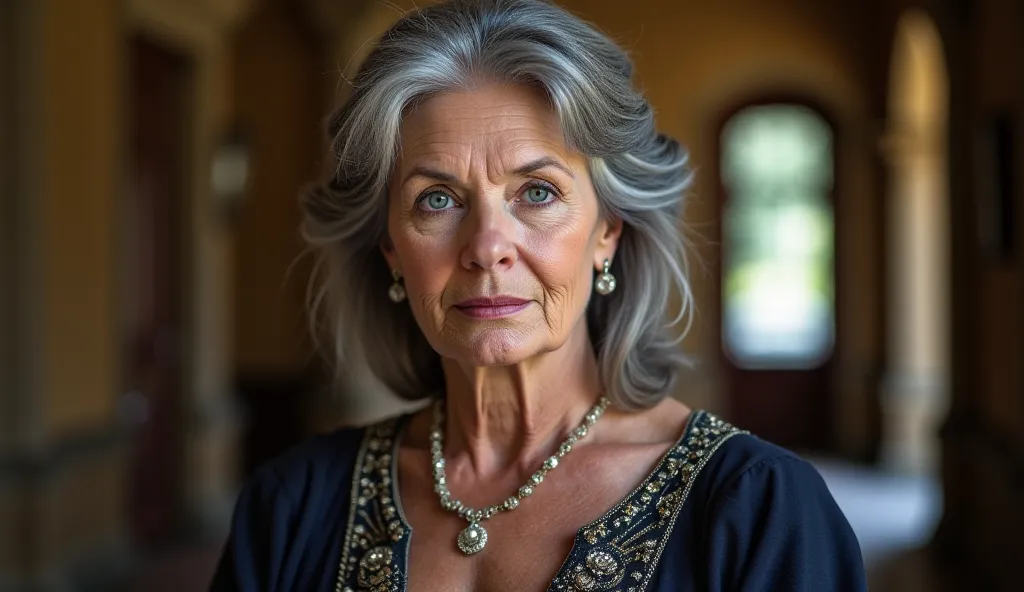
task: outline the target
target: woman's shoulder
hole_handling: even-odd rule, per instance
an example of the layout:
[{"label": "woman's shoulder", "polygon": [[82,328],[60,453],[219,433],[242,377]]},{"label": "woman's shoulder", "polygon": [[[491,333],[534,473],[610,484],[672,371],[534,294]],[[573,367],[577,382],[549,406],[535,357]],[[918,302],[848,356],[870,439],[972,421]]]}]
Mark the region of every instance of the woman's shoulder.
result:
[{"label": "woman's shoulder", "polygon": [[760,438],[756,435],[734,427],[709,413],[700,411],[691,422],[686,444],[700,438],[712,444],[705,447],[702,466],[691,491],[694,505],[699,506],[707,520],[718,524],[744,522],[753,525],[770,517],[778,526],[799,521],[806,526],[816,525],[853,539],[853,533],[824,480],[813,464],[792,451]]},{"label": "woman's shoulder", "polygon": [[765,440],[739,427],[733,426],[707,411],[694,411],[686,440],[702,439],[711,442],[711,449],[706,451],[706,458],[701,473],[701,480],[714,498],[730,487],[736,487],[743,479],[766,473],[783,473],[799,481],[820,480],[820,476],[814,466],[794,452]]},{"label": "woman's shoulder", "polygon": [[665,459],[675,458],[687,466],[687,471],[692,471],[699,476],[694,482],[692,494],[700,494],[703,489],[714,493],[752,471],[766,467],[778,467],[778,470],[814,471],[813,467],[791,451],[764,440],[738,426],[734,426],[713,413],[702,409],[692,409],[677,401],[666,399],[654,407],[632,418],[633,423],[628,425],[629,436],[645,442],[668,442],[672,445]]},{"label": "woman's shoulder", "polygon": [[760,589],[779,589],[864,590],[863,564],[857,538],[821,476],[812,464],[791,451],[729,426],[729,435],[706,460],[699,479],[694,482],[695,505],[700,507],[701,536],[705,542],[710,580],[733,581],[738,577]]},{"label": "woman's shoulder", "polygon": [[778,471],[793,474],[798,478],[819,477],[816,469],[808,462],[795,453],[779,446],[737,426],[732,425],[710,412],[703,410],[692,410],[686,421],[686,428],[679,444],[688,450],[692,449],[699,457],[699,479],[693,484],[717,498],[724,490],[734,486],[745,476],[751,476],[757,473]]}]

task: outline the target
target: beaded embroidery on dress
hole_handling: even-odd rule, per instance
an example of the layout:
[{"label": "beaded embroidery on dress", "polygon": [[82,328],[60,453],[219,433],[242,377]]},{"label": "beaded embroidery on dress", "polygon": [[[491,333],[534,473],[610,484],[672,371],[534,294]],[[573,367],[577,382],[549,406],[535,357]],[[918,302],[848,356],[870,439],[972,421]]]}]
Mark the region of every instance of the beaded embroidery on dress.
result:
[{"label": "beaded embroidery on dress", "polygon": [[[548,590],[559,592],[641,592],[650,583],[677,517],[703,467],[723,443],[734,435],[746,433],[704,411],[693,411],[681,438],[664,456],[654,471],[631,493],[603,516],[578,531],[572,550],[550,585]],[[401,512],[395,488],[397,436],[404,422],[400,417],[367,428],[355,467],[352,486],[351,507],[339,569],[336,592],[404,592],[407,586],[407,558],[412,531]]]},{"label": "beaded embroidery on dress", "polygon": [[397,462],[395,445],[402,418],[395,418],[367,428],[354,469],[348,521],[336,588],[336,592],[352,592],[356,590],[374,592],[400,592],[406,589],[406,558],[411,530],[399,514],[392,476]]}]

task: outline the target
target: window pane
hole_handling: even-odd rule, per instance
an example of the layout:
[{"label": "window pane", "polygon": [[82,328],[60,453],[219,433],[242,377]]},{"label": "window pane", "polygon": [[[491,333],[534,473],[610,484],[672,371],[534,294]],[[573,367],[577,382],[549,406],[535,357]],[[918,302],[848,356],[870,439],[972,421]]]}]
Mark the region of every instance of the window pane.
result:
[{"label": "window pane", "polygon": [[731,119],[722,133],[722,174],[728,197],[723,214],[723,348],[737,366],[749,368],[810,368],[821,364],[830,356],[834,340],[834,221],[830,197],[833,172],[832,132],[826,122],[812,110],[798,105],[773,105],[748,108]]}]

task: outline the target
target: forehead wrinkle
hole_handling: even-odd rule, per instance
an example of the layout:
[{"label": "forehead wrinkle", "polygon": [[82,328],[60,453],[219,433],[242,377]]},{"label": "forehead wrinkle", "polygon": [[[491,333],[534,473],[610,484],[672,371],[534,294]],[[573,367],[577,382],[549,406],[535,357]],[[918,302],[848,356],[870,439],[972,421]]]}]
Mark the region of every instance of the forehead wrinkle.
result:
[{"label": "forehead wrinkle", "polygon": [[[542,158],[549,157],[561,162],[571,171],[571,161],[563,146],[557,143],[543,140],[535,141],[525,140],[513,141],[494,152],[494,166],[489,168],[489,172],[496,178],[513,175],[517,169],[531,162]],[[558,167],[550,166],[540,170],[550,169],[558,172]],[[565,175],[563,171],[558,174]]]},{"label": "forehead wrinkle", "polygon": [[430,139],[435,136],[440,136],[444,133],[439,131],[428,133],[416,138],[402,141],[398,169],[403,179],[414,167],[420,167],[432,169],[457,176],[462,164],[467,160],[464,153],[468,147],[461,143],[442,138]]},{"label": "forehead wrinkle", "polygon": [[439,96],[424,103],[403,121],[403,128],[421,128],[421,135],[453,133],[463,134],[467,132],[484,133],[502,132],[519,126],[545,132],[560,128],[554,111],[544,104],[531,101],[525,97],[512,99],[504,97],[497,103],[492,102],[493,94],[488,92],[478,93],[470,92]]},{"label": "forehead wrinkle", "polygon": [[451,140],[437,140],[405,146],[401,169],[403,177],[416,168],[427,168],[459,177],[464,182],[476,177],[487,178],[492,184],[498,184],[518,168],[529,162],[545,157],[551,157],[565,164],[568,169],[573,170],[573,161],[562,143],[548,138],[537,137],[533,134],[516,134],[510,139],[506,133],[495,133],[480,136],[469,141]]},{"label": "forehead wrinkle", "polygon": [[493,95],[468,93],[455,98],[440,96],[423,104],[404,121],[402,132],[402,168],[406,171],[417,165],[445,172],[466,180],[476,176],[474,184],[482,183],[484,178],[496,184],[510,172],[530,161],[547,156],[561,161],[571,170],[577,168],[565,143],[557,116],[549,106],[534,104],[530,101],[510,99],[494,103]]},{"label": "forehead wrinkle", "polygon": [[540,131],[543,135],[551,135],[552,125],[560,131],[557,121],[547,121],[554,118],[530,113],[517,113],[510,109],[502,110],[494,109],[495,113],[470,115],[460,109],[450,108],[444,113],[419,113],[403,121],[403,135],[411,134],[408,139],[412,141],[419,141],[434,136],[443,136],[454,134],[461,136],[467,135],[482,136],[505,133],[511,130],[522,129],[532,132]]}]

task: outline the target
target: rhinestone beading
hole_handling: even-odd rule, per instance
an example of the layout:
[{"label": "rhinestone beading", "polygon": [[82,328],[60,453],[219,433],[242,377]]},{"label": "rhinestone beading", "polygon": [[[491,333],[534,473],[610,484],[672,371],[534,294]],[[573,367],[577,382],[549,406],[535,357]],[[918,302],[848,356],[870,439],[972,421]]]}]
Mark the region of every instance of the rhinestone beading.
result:
[{"label": "rhinestone beading", "polygon": [[460,550],[467,555],[471,555],[480,552],[486,544],[488,536],[486,530],[476,522],[472,523],[458,535],[457,543]]}]

